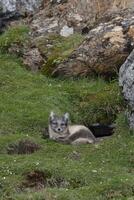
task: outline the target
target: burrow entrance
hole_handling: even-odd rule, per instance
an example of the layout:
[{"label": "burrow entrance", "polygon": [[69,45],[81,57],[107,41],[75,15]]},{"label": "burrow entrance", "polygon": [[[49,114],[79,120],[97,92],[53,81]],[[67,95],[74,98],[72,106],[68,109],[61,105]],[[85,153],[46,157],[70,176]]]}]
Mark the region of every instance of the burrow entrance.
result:
[{"label": "burrow entrance", "polygon": [[92,132],[93,133],[95,137],[103,137],[110,136],[114,134],[115,126],[116,128],[115,124],[107,125],[96,123],[98,124],[93,124],[88,127]]}]

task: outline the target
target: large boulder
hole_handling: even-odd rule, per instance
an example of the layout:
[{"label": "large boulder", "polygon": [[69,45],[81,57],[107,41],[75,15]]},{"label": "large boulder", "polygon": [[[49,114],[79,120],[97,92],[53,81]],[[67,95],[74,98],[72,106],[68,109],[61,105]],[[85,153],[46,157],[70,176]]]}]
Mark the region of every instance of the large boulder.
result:
[{"label": "large boulder", "polygon": [[128,104],[128,109],[127,113],[129,121],[130,127],[134,129],[134,50],[133,50],[125,62],[121,67],[119,73],[119,83],[123,90],[122,90],[124,97]]},{"label": "large boulder", "polygon": [[109,16],[109,22],[102,22],[88,33],[85,38],[84,42],[65,60],[56,67],[52,73],[53,76],[66,76],[64,77],[81,76],[102,75],[107,78],[114,76],[117,74],[120,67],[124,62],[130,53],[133,47],[134,39],[134,23],[133,12],[129,11],[124,11],[122,12],[118,12],[112,15],[107,15],[103,17],[107,20]]}]

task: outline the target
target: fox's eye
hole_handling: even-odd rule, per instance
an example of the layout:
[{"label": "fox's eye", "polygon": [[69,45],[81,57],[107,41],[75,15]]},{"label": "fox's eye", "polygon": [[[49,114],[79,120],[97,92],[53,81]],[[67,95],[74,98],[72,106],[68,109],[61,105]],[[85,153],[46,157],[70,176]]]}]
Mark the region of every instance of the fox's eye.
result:
[{"label": "fox's eye", "polygon": [[61,126],[65,126],[65,123],[62,123]]},{"label": "fox's eye", "polygon": [[57,125],[57,122],[55,122],[51,123],[55,126]]}]

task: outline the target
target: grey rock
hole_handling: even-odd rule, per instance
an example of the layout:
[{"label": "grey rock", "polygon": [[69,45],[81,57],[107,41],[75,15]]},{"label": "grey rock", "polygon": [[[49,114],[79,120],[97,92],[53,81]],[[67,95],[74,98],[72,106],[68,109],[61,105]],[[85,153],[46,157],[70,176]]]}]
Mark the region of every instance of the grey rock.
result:
[{"label": "grey rock", "polygon": [[29,69],[33,72],[37,72],[42,64],[43,64],[44,60],[41,55],[38,49],[36,48],[32,48],[34,49],[31,49],[24,53],[23,58],[23,62],[27,67]]},{"label": "grey rock", "polygon": [[128,110],[127,114],[130,126],[130,128],[134,128],[134,50],[133,50],[125,62],[121,67],[119,73],[119,84],[122,88],[122,92],[126,101],[128,102]]},{"label": "grey rock", "polygon": [[0,4],[1,12],[5,13],[8,12],[14,12],[19,11],[20,13],[23,12],[32,12],[39,8],[42,4],[43,0],[18,0],[20,1],[16,0],[0,0]]},{"label": "grey rock", "polygon": [[67,37],[73,34],[74,32],[74,31],[73,27],[69,27],[66,25],[64,26],[63,27],[60,32],[60,35],[66,37]]}]

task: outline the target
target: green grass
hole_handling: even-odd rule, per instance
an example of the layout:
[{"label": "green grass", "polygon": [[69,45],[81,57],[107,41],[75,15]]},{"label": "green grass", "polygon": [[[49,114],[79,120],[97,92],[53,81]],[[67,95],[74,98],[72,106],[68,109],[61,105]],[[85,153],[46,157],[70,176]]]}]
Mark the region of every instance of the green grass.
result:
[{"label": "green grass", "polygon": [[[82,123],[90,125],[92,123],[104,121],[114,121],[115,115],[122,106],[121,101],[122,103],[117,87],[117,83],[109,84],[100,79],[96,81],[87,79],[75,81],[71,80],[63,81],[54,80],[47,78],[40,74],[36,75],[26,71],[21,64],[15,57],[11,57],[7,55],[1,55],[0,58],[0,99],[1,97],[0,106],[1,117],[0,122],[0,132],[5,134],[10,132],[13,133],[17,131],[24,132],[38,130],[42,128],[48,124],[48,117],[51,110],[61,114],[65,112],[69,112],[71,116],[71,120],[76,123]],[[100,110],[98,119],[98,113],[97,109]],[[98,100],[94,98],[97,96]],[[110,96],[111,92],[113,94]],[[106,91],[106,96],[105,93],[105,89]]]},{"label": "green grass", "polygon": [[9,27],[7,31],[3,34],[0,37],[0,50],[3,51],[7,51],[9,47],[13,44],[19,45],[20,46],[24,44],[28,38],[28,36],[29,28],[27,26],[23,25],[16,25],[18,26]]},{"label": "green grass", "polygon": [[[40,74],[33,74],[25,70],[17,58],[6,55],[0,55],[0,118],[0,200],[10,199],[17,200],[21,199],[60,200],[124,200],[134,200],[134,147],[133,142],[134,138],[132,134],[129,134],[129,130],[125,118],[123,114],[119,114],[117,122],[117,127],[115,135],[95,145],[83,145],[79,146],[63,145],[47,139],[43,139],[41,133],[41,129],[47,126],[48,122],[48,116],[51,110],[53,110],[58,113],[69,112],[73,122],[78,123],[82,122],[85,123],[90,118],[92,122],[96,122],[98,113],[95,107],[103,105],[109,118],[111,111],[120,113],[122,106],[122,100],[119,96],[119,91],[117,88],[117,83],[107,83],[100,79],[96,80],[69,80],[63,81],[47,78]],[[34,170],[39,170],[50,173],[54,179],[59,179],[60,177],[66,181],[68,185],[60,188],[54,187],[49,187],[39,190],[32,188],[26,188],[21,191],[22,184],[25,180],[25,174]],[[29,155],[8,155],[6,149],[9,144],[17,142],[22,139],[29,139],[38,143],[42,148],[38,151]],[[72,152],[77,152],[81,156],[77,161],[71,157]],[[112,119],[115,120],[115,112]],[[101,119],[104,119],[103,112]],[[94,106],[94,112],[91,110]],[[118,110],[116,107],[118,103]],[[106,108],[104,105],[105,100]],[[91,96],[93,99],[91,102]],[[109,111],[109,106],[111,110]]]}]

